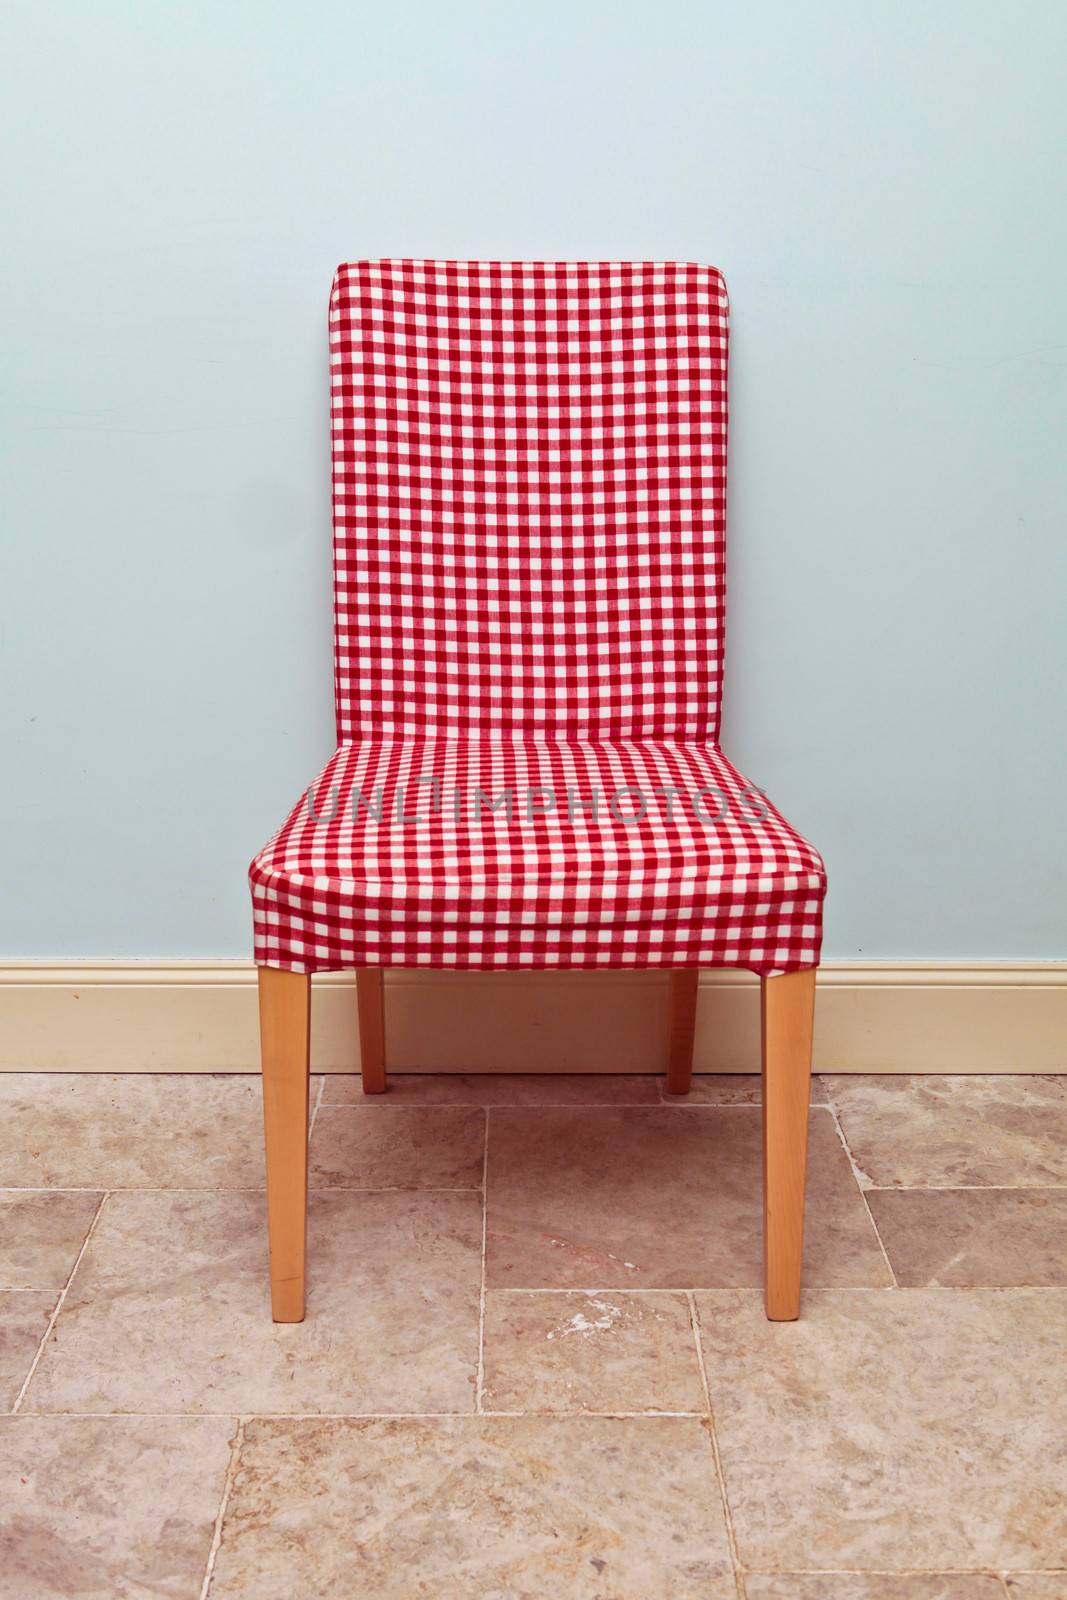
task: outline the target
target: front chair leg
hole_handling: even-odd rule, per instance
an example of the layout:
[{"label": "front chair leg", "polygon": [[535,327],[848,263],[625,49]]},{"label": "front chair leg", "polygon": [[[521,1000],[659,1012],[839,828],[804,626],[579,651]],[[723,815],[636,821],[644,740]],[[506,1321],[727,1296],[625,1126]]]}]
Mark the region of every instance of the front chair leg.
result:
[{"label": "front chair leg", "polygon": [[304,1319],[308,1158],[310,1006],[310,975],[269,967],[258,968],[272,1315],[275,1322],[300,1322]]},{"label": "front chair leg", "polygon": [[764,1189],[764,1255],[766,1316],[771,1320],[790,1321],[799,1315],[803,1241],[805,1180],[816,968],[761,978],[763,1163]]},{"label": "front chair leg", "polygon": [[666,1079],[667,1091],[672,1094],[686,1094],[690,1090],[693,1066],[695,1023],[699,975],[698,970],[678,969],[670,972],[670,1026],[668,1064]]}]

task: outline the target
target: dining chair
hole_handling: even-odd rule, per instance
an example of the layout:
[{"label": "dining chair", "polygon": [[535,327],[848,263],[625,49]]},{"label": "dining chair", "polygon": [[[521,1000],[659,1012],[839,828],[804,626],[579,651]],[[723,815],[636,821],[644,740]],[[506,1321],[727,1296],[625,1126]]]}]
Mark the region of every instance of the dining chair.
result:
[{"label": "dining chair", "polygon": [[689,1091],[699,969],[735,965],[758,973],[761,987],[765,1302],[769,1319],[799,1315],[812,1024],[826,874],[820,856],[718,748],[723,664],[728,302],[720,272],[691,263],[392,261],[342,264],[330,300],[337,750],[250,867],[260,1002],[271,1293],[275,1321],[304,1318],[308,1155],[310,974],[354,969],[364,1092],[387,1090],[383,973],[405,967],[500,970],[655,968],[669,973],[670,1024],[664,1050],[668,1091]]}]

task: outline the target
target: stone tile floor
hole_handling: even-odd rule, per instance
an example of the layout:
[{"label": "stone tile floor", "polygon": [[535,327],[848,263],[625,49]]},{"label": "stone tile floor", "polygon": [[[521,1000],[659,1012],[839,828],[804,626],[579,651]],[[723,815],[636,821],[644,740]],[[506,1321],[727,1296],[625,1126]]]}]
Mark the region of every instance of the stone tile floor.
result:
[{"label": "stone tile floor", "polygon": [[1067,1600],[1067,1078],[835,1076],[814,1083],[805,1299],[798,1324],[768,1325],[761,1311],[759,1079],[702,1077],[687,1101],[669,1101],[653,1077],[396,1077],[385,1100],[364,1103],[356,1079],[315,1080],[308,1320],[277,1328],[268,1316],[259,1083],[248,1077],[0,1075],[0,1412],[0,1600],[544,1600]]}]

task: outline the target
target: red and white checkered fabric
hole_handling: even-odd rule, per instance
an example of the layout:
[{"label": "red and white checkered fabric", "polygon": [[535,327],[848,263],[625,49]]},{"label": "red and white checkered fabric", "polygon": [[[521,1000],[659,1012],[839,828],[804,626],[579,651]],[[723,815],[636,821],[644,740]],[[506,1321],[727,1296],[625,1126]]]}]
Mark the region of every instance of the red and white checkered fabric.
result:
[{"label": "red and white checkered fabric", "polygon": [[[717,747],[722,674],[726,436],[727,294],[715,269],[678,263],[491,263],[394,260],[342,265],[335,279],[330,309],[335,551],[335,682],[339,749],[313,786],[319,814],[337,788],[338,816],[315,823],[302,802],[252,865],[256,962],[304,971],[353,966],[555,967],[740,965],[773,972],[817,963],[825,878],[820,859],[773,808],[762,809]],[[476,796],[511,793],[510,812]]]},{"label": "red and white checkered fabric", "polygon": [[685,264],[360,262],[339,268],[331,300],[337,719],[339,744],[371,735],[461,734],[476,729],[545,733],[560,738],[717,738],[722,671],[727,304],[724,282],[714,269]]},{"label": "red and white checkered fabric", "polygon": [[257,963],[312,970],[354,966],[448,966],[479,968],[743,965],[769,972],[817,963],[825,876],[819,856],[713,746],[654,740],[566,741],[523,735],[476,734],[455,738],[384,739],[372,736],[339,748],[279,832],[252,864]]}]

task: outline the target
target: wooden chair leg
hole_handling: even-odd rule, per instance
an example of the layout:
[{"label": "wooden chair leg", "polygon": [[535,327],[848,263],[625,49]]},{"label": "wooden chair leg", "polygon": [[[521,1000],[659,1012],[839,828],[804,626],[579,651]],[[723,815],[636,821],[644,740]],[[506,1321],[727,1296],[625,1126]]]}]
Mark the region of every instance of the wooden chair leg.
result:
[{"label": "wooden chair leg", "polygon": [[670,973],[670,1027],[668,1064],[666,1082],[668,1093],[685,1095],[690,1090],[693,1066],[694,1036],[699,974],[698,970],[678,969]]},{"label": "wooden chair leg", "polygon": [[357,1000],[361,1063],[362,1085],[364,1094],[384,1093],[386,1089],[384,991],[383,973],[381,969],[359,969],[356,974]]},{"label": "wooden chair leg", "polygon": [[799,1314],[803,1242],[805,1181],[816,969],[812,968],[761,979],[765,1303],[767,1318],[778,1321],[795,1320]]},{"label": "wooden chair leg", "polygon": [[308,1158],[310,1006],[310,980],[309,975],[263,966],[258,969],[272,1313],[275,1322],[300,1322],[304,1319]]}]

